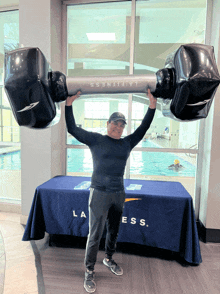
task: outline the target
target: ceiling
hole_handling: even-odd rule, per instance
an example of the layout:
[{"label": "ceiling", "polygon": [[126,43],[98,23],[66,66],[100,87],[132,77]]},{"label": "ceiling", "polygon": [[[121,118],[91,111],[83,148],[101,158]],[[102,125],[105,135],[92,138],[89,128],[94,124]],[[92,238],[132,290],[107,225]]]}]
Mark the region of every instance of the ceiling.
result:
[{"label": "ceiling", "polygon": [[15,6],[19,5],[19,0],[0,0],[0,9],[2,7]]}]

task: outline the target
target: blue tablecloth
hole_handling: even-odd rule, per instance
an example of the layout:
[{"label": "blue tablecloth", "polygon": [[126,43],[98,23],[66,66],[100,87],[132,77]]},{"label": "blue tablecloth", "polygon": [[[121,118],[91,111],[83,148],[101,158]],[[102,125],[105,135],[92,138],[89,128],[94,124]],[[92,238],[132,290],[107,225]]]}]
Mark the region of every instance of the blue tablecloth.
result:
[{"label": "blue tablecloth", "polygon": [[[181,183],[174,182],[133,180],[124,180],[125,185],[126,197],[123,215],[118,240],[118,242],[127,242],[140,244],[170,250],[179,253],[187,262],[198,264],[202,262],[200,247],[194,212],[192,198]],[[44,238],[45,232],[52,234],[60,234],[87,237],[88,233],[88,208],[89,188],[76,189],[76,186],[85,181],[89,182],[91,178],[85,177],[57,176],[37,187],[22,241],[37,240]]]}]

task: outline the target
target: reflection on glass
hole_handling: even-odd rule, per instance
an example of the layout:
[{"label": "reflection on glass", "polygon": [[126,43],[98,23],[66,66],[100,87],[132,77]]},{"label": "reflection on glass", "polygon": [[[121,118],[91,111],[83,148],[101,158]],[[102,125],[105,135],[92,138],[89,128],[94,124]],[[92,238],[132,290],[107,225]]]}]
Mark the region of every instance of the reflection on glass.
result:
[{"label": "reflection on glass", "polygon": [[177,1],[173,2],[167,1],[138,1],[136,4],[136,17],[135,52],[135,73],[152,73],[164,67],[166,58],[168,54],[176,50],[181,44],[192,43],[204,43],[205,39],[206,15],[206,0],[192,0],[190,1]]},{"label": "reflection on glass", "polygon": [[[104,3],[72,6],[68,6],[67,16],[68,20],[68,76],[96,76],[117,74],[122,75],[129,73],[130,58],[131,2],[118,2],[116,3]],[[128,94],[120,95],[86,95],[74,102],[73,110],[77,125],[89,131],[98,132],[104,135],[106,132],[107,121],[113,112],[118,111],[123,112],[127,118],[128,100]],[[67,144],[83,145],[68,134],[67,137]],[[125,128],[124,135],[127,135],[127,128]]]},{"label": "reflection on glass", "polygon": [[[205,39],[206,13],[206,0],[193,1],[178,1],[170,3],[169,1],[138,1],[136,4],[136,19],[135,42],[134,74],[153,74],[159,69],[164,68],[166,59],[168,55],[178,49],[181,44],[190,43],[204,43]],[[158,98],[157,112],[151,127],[153,138],[158,147],[173,148],[190,148],[197,149],[198,136],[199,132],[199,121],[189,123],[176,121],[169,118],[163,117],[161,108],[162,100]],[[143,95],[133,95],[133,102],[139,99],[140,103],[144,103],[145,96]],[[140,109],[142,109],[140,104]]]},{"label": "reflection on glass", "polygon": [[130,32],[131,10],[131,2],[118,2],[116,3],[102,3],[96,4],[68,6],[67,16],[68,18],[68,76],[82,76],[119,74],[121,75],[129,73],[130,55]]},{"label": "reflection on glass", "polygon": [[[197,143],[198,139],[199,127],[199,121],[189,122],[180,122],[163,116],[160,110],[160,105],[158,102],[157,109],[153,121],[142,142],[139,143],[138,147],[149,147],[149,146],[144,143],[148,138],[152,143],[150,147],[154,148],[169,148],[194,149],[198,149]],[[131,127],[132,132],[139,126],[148,108],[148,101],[139,99],[139,95],[133,94],[132,112],[132,116]]]},{"label": "reflection on glass", "polygon": [[[113,96],[103,95],[97,95],[101,97],[98,98],[91,96],[85,98],[82,96],[77,100],[73,104],[73,112],[77,126],[82,128],[88,131],[101,133],[103,135],[107,134],[107,122],[111,114],[118,111],[123,113],[127,119],[128,107],[128,97],[127,93],[122,95],[117,95],[117,97]],[[67,133],[67,144],[78,145],[83,145],[78,141],[71,135]],[[123,136],[127,136],[127,127],[124,128]]]}]

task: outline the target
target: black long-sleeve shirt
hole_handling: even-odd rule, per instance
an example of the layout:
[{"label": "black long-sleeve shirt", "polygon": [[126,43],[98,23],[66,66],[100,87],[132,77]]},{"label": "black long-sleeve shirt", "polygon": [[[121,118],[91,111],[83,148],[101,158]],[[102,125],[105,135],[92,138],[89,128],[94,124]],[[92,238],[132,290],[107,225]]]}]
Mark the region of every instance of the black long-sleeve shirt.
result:
[{"label": "black long-sleeve shirt", "polygon": [[127,160],[129,156],[131,151],[140,141],[143,137],[150,126],[153,119],[155,113],[155,109],[148,108],[148,110],[140,126],[131,134],[123,138],[119,139],[113,139],[107,135],[103,135],[99,133],[91,132],[85,130],[76,126],[75,120],[73,115],[72,106],[65,106],[65,115],[67,128],[68,132],[72,135],[79,141],[87,145],[90,149],[92,154],[93,164],[93,172],[91,182],[91,187],[101,190],[108,191],[119,191],[124,190],[124,186],[123,177]]}]

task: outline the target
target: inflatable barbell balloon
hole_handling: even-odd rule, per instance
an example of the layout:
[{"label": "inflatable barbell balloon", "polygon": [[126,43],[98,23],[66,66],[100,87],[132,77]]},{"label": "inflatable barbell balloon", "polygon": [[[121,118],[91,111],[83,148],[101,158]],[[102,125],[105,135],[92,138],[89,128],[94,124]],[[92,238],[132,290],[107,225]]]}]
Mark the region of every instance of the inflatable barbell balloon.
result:
[{"label": "inflatable barbell balloon", "polygon": [[189,121],[208,117],[207,116],[220,80],[214,54],[214,47],[201,44],[187,44],[182,46],[167,57],[164,68],[151,75],[105,76],[95,77],[96,76],[84,77],[66,77],[63,73],[56,71],[52,71],[45,57],[39,48],[22,48],[8,52],[5,56],[5,77],[4,84],[7,95],[16,120],[20,126],[26,126],[32,128],[44,128],[52,125],[59,121],[59,103],[66,100],[68,96],[74,95],[80,90],[82,95],[91,94],[140,93],[146,93],[149,87],[154,96],[161,98],[165,101],[169,101],[169,109],[168,113],[162,113],[166,116],[183,121]]}]

